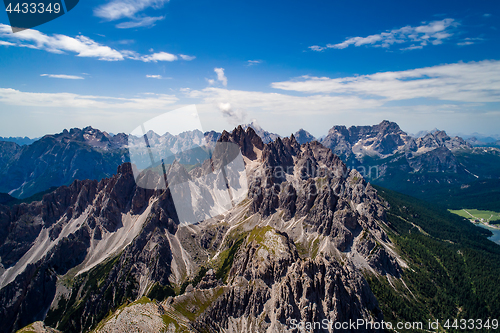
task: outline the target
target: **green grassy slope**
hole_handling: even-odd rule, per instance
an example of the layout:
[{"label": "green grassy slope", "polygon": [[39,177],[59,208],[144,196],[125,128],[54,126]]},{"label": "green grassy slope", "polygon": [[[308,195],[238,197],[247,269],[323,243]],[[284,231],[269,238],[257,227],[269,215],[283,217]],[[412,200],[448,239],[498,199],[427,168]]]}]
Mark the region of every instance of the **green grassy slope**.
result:
[{"label": "green grassy slope", "polygon": [[499,223],[500,221],[500,213],[492,211],[472,209],[464,208],[465,209],[455,210],[450,210],[450,212],[468,219],[477,219],[481,220],[481,219],[492,224]]}]

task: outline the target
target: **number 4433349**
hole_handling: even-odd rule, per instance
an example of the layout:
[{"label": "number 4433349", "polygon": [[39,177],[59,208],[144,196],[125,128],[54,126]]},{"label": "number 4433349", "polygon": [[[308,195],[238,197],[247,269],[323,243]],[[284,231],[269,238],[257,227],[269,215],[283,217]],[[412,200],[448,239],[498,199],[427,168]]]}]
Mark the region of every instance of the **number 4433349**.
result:
[{"label": "number 4433349", "polygon": [[26,14],[30,13],[31,14],[40,13],[38,14],[47,13],[53,13],[58,14],[61,10],[61,5],[58,3],[49,3],[46,5],[43,3],[19,3],[15,4],[14,8],[12,8],[12,4],[10,3],[6,6],[6,10],[9,14],[13,12]]}]

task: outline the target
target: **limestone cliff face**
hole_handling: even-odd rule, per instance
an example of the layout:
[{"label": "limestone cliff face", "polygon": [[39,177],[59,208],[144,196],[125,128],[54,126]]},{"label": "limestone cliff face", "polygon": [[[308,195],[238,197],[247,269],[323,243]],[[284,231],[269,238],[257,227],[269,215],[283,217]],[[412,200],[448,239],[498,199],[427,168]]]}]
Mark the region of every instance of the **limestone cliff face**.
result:
[{"label": "limestone cliff face", "polygon": [[[115,176],[99,181],[78,181],[44,196],[43,201],[11,207],[0,206],[0,258],[0,309],[3,320],[0,324],[0,332],[10,332],[38,320],[44,320],[45,324],[61,331],[84,332],[96,327],[103,332],[120,332],[125,330],[150,331],[159,327],[169,331],[292,332],[291,321],[347,321],[351,319],[379,320],[383,317],[362,274],[388,274],[397,278],[404,263],[392,250],[393,246],[384,231],[385,218],[383,205],[374,189],[356,171],[352,171],[329,149],[315,141],[300,145],[293,135],[265,145],[252,128],[237,127],[233,132],[223,132],[219,140],[238,144],[244,157],[249,185],[248,198],[227,212],[193,225],[180,225],[169,190],[145,190],[135,185],[131,164],[121,164]],[[205,174],[206,164],[185,173],[186,179]],[[147,305],[154,298],[154,305]]]},{"label": "limestone cliff face", "polygon": [[300,322],[320,322],[325,319],[333,322],[363,319],[380,321],[382,317],[377,304],[366,282],[353,266],[340,264],[333,258],[321,255],[314,258],[301,259],[293,243],[287,236],[269,228],[255,229],[247,239],[237,255],[228,277],[228,290],[220,297],[194,322],[193,326],[200,331],[219,332],[222,327],[228,332],[298,332],[293,327],[293,320]]}]

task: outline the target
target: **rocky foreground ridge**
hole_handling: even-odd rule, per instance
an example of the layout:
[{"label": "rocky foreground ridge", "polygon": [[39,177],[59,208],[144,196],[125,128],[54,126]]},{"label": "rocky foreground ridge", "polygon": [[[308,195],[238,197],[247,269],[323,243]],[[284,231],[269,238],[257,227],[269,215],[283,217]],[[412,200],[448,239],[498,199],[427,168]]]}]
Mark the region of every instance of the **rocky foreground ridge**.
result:
[{"label": "rocky foreground ridge", "polygon": [[[397,255],[384,230],[386,223],[384,205],[375,191],[357,171],[349,170],[339,157],[317,142],[299,144],[293,135],[265,145],[252,128],[239,127],[230,133],[224,131],[219,140],[238,144],[242,152],[249,184],[249,197],[230,211],[193,225],[180,225],[169,190],[146,190],[136,186],[130,163],[122,164],[115,175],[100,181],[92,180],[76,181],[44,196],[42,201],[8,207],[0,205],[0,292],[1,332],[12,332],[34,322],[41,329],[55,329],[65,332],[181,331],[200,332],[295,332],[290,320],[299,322],[314,321],[382,320],[383,316],[363,274],[385,275],[397,280],[405,263]],[[200,171],[196,168],[189,172],[188,177],[195,177]]]}]

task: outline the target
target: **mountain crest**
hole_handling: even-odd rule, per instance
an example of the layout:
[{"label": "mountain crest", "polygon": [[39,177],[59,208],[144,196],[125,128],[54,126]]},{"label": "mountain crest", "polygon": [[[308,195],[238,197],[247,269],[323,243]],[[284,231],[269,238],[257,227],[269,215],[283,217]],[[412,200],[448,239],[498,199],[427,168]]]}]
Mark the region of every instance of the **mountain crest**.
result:
[{"label": "mountain crest", "polygon": [[231,142],[237,144],[240,148],[243,155],[251,160],[257,159],[257,155],[254,149],[261,150],[264,148],[264,144],[262,140],[256,133],[253,128],[249,127],[245,131],[241,125],[240,125],[230,133],[226,131],[223,131],[219,139],[220,142]]}]

